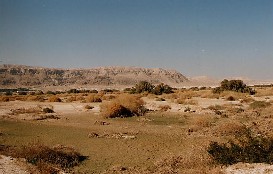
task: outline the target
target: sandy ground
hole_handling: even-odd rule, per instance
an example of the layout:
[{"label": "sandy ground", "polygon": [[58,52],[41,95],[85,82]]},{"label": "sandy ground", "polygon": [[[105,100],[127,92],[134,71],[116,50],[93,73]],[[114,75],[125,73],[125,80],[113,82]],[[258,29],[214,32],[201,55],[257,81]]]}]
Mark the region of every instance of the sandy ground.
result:
[{"label": "sandy ground", "polygon": [[20,161],[17,159],[1,155],[0,156],[0,174],[30,174],[30,173],[27,168],[23,163],[25,162]]},{"label": "sandy ground", "polygon": [[239,163],[228,167],[225,171],[226,174],[273,174],[273,165],[258,163],[251,164],[245,163]]},{"label": "sandy ground", "polygon": [[[251,164],[245,163],[237,163],[239,164],[232,165],[223,170],[224,173],[227,174],[273,174],[273,165],[258,163]],[[0,174],[34,174],[34,173],[33,171],[29,171],[29,169],[25,163],[25,162],[21,160],[21,161],[15,158],[0,155]],[[39,173],[35,172],[37,174]]]}]

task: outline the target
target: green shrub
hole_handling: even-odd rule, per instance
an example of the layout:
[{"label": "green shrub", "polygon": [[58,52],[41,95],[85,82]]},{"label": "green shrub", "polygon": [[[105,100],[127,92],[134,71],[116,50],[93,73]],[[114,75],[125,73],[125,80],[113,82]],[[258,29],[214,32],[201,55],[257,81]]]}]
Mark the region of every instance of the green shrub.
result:
[{"label": "green shrub", "polygon": [[227,91],[232,91],[244,93],[249,93],[250,95],[254,95],[256,93],[255,90],[254,90],[246,85],[242,80],[229,80],[225,79],[221,82],[221,86],[219,87],[217,87],[213,89],[213,93],[220,93],[226,90]]},{"label": "green shrub", "polygon": [[168,94],[173,93],[172,88],[170,86],[166,85],[163,83],[160,84],[155,87],[154,88],[152,91],[153,94],[160,95],[164,93]]},{"label": "green shrub", "polygon": [[67,91],[68,94],[75,93],[79,93],[80,91],[76,89],[71,89]]},{"label": "green shrub", "polygon": [[262,136],[258,136],[246,135],[244,137],[240,137],[236,138],[237,142],[231,141],[230,142],[221,144],[217,142],[211,142],[207,150],[207,151],[214,161],[219,164],[226,165],[231,165],[239,162],[250,163],[267,163],[272,164],[273,162],[273,139]]},{"label": "green shrub", "polygon": [[140,81],[139,83],[135,85],[135,87],[136,93],[140,93],[145,92],[151,93],[154,88],[154,87],[155,86],[150,83],[146,81]]}]

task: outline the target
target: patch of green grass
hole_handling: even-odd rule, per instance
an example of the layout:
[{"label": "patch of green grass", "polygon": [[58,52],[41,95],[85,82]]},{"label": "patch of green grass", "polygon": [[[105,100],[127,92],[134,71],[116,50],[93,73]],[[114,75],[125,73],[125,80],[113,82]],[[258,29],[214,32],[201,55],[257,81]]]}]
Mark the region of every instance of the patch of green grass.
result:
[{"label": "patch of green grass", "polygon": [[163,125],[161,126],[168,125],[185,125],[185,120],[184,116],[182,119],[179,115],[172,114],[174,115],[167,114],[163,115],[164,114],[155,113],[151,113],[149,114],[144,115],[146,116],[134,117],[129,117],[125,119],[121,119],[119,118],[113,119],[113,120],[121,122],[135,122],[136,124],[140,121],[137,120],[142,120],[146,122],[147,124],[152,125]]},{"label": "patch of green grass", "polygon": [[147,117],[148,119],[152,119],[151,120],[150,124],[159,125],[184,125],[185,123],[185,121],[183,120],[178,119],[180,118],[169,117],[167,118],[163,116],[159,116],[155,117]]}]

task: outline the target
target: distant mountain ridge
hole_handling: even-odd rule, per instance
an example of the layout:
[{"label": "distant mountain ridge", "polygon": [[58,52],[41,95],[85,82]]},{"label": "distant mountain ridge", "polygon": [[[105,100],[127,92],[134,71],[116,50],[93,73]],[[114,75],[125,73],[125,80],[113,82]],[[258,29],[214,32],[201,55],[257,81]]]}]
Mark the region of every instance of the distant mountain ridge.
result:
[{"label": "distant mountain ridge", "polygon": [[28,87],[51,86],[68,86],[72,85],[77,86],[106,86],[117,85],[130,86],[134,85],[140,81],[146,81],[150,82],[154,84],[163,83],[174,86],[190,81],[186,77],[179,72],[175,70],[167,70],[159,68],[151,68],[129,67],[103,67],[83,69],[73,69],[51,68],[38,67],[21,65],[9,65],[5,64],[0,66],[0,86],[5,87]]}]

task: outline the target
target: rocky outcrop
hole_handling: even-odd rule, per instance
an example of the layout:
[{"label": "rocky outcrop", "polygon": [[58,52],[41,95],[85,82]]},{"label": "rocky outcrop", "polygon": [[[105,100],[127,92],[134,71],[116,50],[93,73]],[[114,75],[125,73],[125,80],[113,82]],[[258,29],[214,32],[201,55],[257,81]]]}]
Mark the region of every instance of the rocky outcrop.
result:
[{"label": "rocky outcrop", "polygon": [[151,69],[147,68],[129,67],[105,67],[85,69],[67,69],[47,68],[35,67],[19,65],[0,65],[0,86],[4,87],[11,86],[29,87],[46,86],[68,86],[72,85],[85,86],[85,85],[92,86],[105,86],[118,85],[129,86],[134,85],[140,81],[146,81],[150,82],[154,84],[163,83],[175,86],[188,81],[188,79],[180,73],[174,70],[167,70],[159,68]]}]

